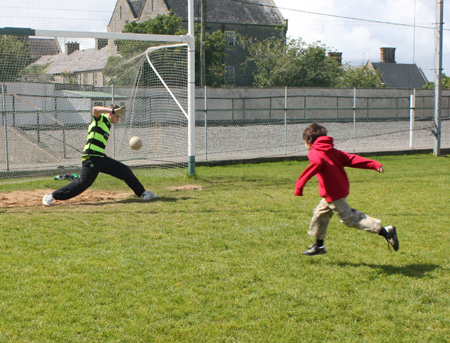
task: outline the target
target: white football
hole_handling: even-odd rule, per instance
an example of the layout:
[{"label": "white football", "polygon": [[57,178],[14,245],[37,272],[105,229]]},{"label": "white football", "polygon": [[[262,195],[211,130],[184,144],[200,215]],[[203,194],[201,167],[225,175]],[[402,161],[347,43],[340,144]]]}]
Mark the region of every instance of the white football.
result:
[{"label": "white football", "polygon": [[138,150],[142,147],[143,143],[140,137],[136,136],[132,136],[134,137],[131,137],[129,142],[130,148],[134,150]]}]

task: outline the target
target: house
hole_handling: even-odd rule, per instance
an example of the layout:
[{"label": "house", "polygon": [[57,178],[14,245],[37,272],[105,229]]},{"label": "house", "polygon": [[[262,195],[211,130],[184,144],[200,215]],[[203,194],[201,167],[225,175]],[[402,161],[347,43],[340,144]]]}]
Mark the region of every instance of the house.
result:
[{"label": "house", "polygon": [[80,50],[80,43],[76,42],[70,42],[65,44],[65,51],[56,55],[44,55],[30,65],[33,66],[46,66],[45,73],[46,78],[53,82],[60,83],[76,83],[80,85],[88,85],[100,87],[106,85],[108,80],[103,73],[103,69],[107,64],[109,57],[118,55],[114,46],[107,45],[107,40],[97,39],[95,48],[83,50]]},{"label": "house", "polygon": [[[207,34],[220,30],[226,34],[228,44],[225,50],[226,56],[224,61],[226,72],[226,83],[231,86],[252,86],[254,66],[250,66],[245,71],[241,68],[248,55],[246,49],[238,43],[236,38],[238,34],[257,40],[263,40],[272,36],[286,38],[287,24],[273,0],[247,0],[243,1],[233,0],[206,0],[206,13],[207,22],[206,26]],[[188,25],[188,0],[118,0],[109,24],[107,28],[108,32],[122,32],[125,23],[133,21],[142,22],[162,14],[166,14],[170,11],[182,18],[182,25],[186,30]],[[201,23],[201,0],[194,0],[194,23]]]},{"label": "house", "polygon": [[380,50],[380,62],[377,63],[373,62],[367,62],[367,67],[372,70],[376,71],[380,76],[381,80],[387,88],[408,89],[421,89],[427,82],[427,78],[417,64],[406,64],[396,63],[395,58],[395,48],[387,47],[382,47]]},{"label": "house", "polygon": [[44,55],[55,55],[61,53],[61,48],[59,43],[57,39],[41,38],[27,37],[27,39],[31,53],[33,62],[37,60]]},{"label": "house", "polygon": [[[19,38],[25,42],[26,42],[31,54],[31,63],[33,63],[40,59],[43,56],[48,55],[48,56],[60,54],[62,51],[59,43],[56,38],[39,38],[24,36]],[[21,75],[21,80],[25,81],[46,80],[48,81],[49,79],[48,75],[44,75],[36,76],[38,75],[28,74],[25,73]]]}]

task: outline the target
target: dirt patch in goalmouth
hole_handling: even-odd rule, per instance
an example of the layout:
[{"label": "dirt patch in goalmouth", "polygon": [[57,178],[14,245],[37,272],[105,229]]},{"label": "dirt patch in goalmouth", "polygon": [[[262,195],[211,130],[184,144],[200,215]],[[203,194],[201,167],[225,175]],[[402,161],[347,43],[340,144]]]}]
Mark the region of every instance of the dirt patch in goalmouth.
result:
[{"label": "dirt patch in goalmouth", "polygon": [[202,190],[203,188],[202,186],[198,185],[181,185],[183,186],[170,187],[169,189],[173,191],[181,191],[198,190]]},{"label": "dirt patch in goalmouth", "polygon": [[[13,191],[5,193],[0,193],[0,208],[23,207],[44,206],[42,203],[42,198],[44,195],[53,191],[49,189],[36,189],[38,190],[24,191]],[[108,202],[121,200],[132,197],[134,194],[127,192],[108,191],[98,190],[88,190],[75,198],[60,202],[56,200],[55,204],[91,204],[108,203]]]},{"label": "dirt patch in goalmouth", "polygon": [[[81,204],[87,205],[92,204],[104,204],[129,199],[139,199],[131,192],[112,191],[104,190],[87,190],[76,197],[65,201],[56,201],[54,205],[70,204],[74,205]],[[46,194],[55,191],[50,189],[36,189],[38,190],[24,191],[15,191],[0,193],[0,208],[27,207],[40,206],[44,206],[42,203],[42,197]],[[196,185],[181,185],[183,186],[170,187],[170,191],[187,191],[200,190],[204,187]]]}]

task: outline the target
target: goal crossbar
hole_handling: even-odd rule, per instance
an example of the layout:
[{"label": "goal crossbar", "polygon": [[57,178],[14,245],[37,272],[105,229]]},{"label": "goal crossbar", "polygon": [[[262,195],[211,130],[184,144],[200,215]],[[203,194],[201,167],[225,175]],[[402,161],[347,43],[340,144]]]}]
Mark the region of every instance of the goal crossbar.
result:
[{"label": "goal crossbar", "polygon": [[100,32],[72,31],[44,30],[37,30],[29,28],[5,27],[0,29],[0,35],[34,36],[51,37],[57,37],[62,36],[72,38],[91,38],[110,39],[133,40],[147,41],[170,42],[188,43],[189,36],[185,35],[180,35],[176,36],[166,35],[144,34],[126,33]]}]

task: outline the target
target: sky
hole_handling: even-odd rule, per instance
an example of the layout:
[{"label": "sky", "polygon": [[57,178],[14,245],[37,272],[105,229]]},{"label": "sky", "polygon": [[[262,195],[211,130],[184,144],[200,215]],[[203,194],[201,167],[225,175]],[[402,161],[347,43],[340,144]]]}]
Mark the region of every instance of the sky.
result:
[{"label": "sky", "polygon": [[[285,19],[288,19],[288,35],[292,38],[300,38],[308,44],[319,41],[327,46],[329,50],[342,52],[343,63],[351,65],[363,65],[369,60],[373,62],[380,62],[380,47],[396,47],[396,63],[417,63],[422,69],[430,81],[434,80],[435,60],[435,30],[437,19],[436,0],[366,0],[362,1],[352,0],[274,0]],[[450,74],[450,31],[444,31],[443,38],[443,61],[444,73]],[[444,3],[444,22],[450,23],[450,8],[446,8]],[[341,17],[358,19],[362,20],[345,19]],[[444,25],[444,30],[449,26]]]},{"label": "sky", "polygon": [[[433,81],[435,66],[435,54],[436,0],[316,0],[273,0],[288,23],[288,37],[300,39],[309,44],[319,41],[331,51],[342,52],[343,63],[356,66],[362,65],[369,61],[380,62],[380,47],[396,47],[396,63],[417,63],[422,69],[429,80]],[[67,30],[105,32],[117,0],[0,0],[0,27],[26,27],[45,30]],[[450,76],[450,30],[446,31],[448,26],[444,25],[443,72]],[[444,5],[444,22],[450,23],[450,10]]]}]

